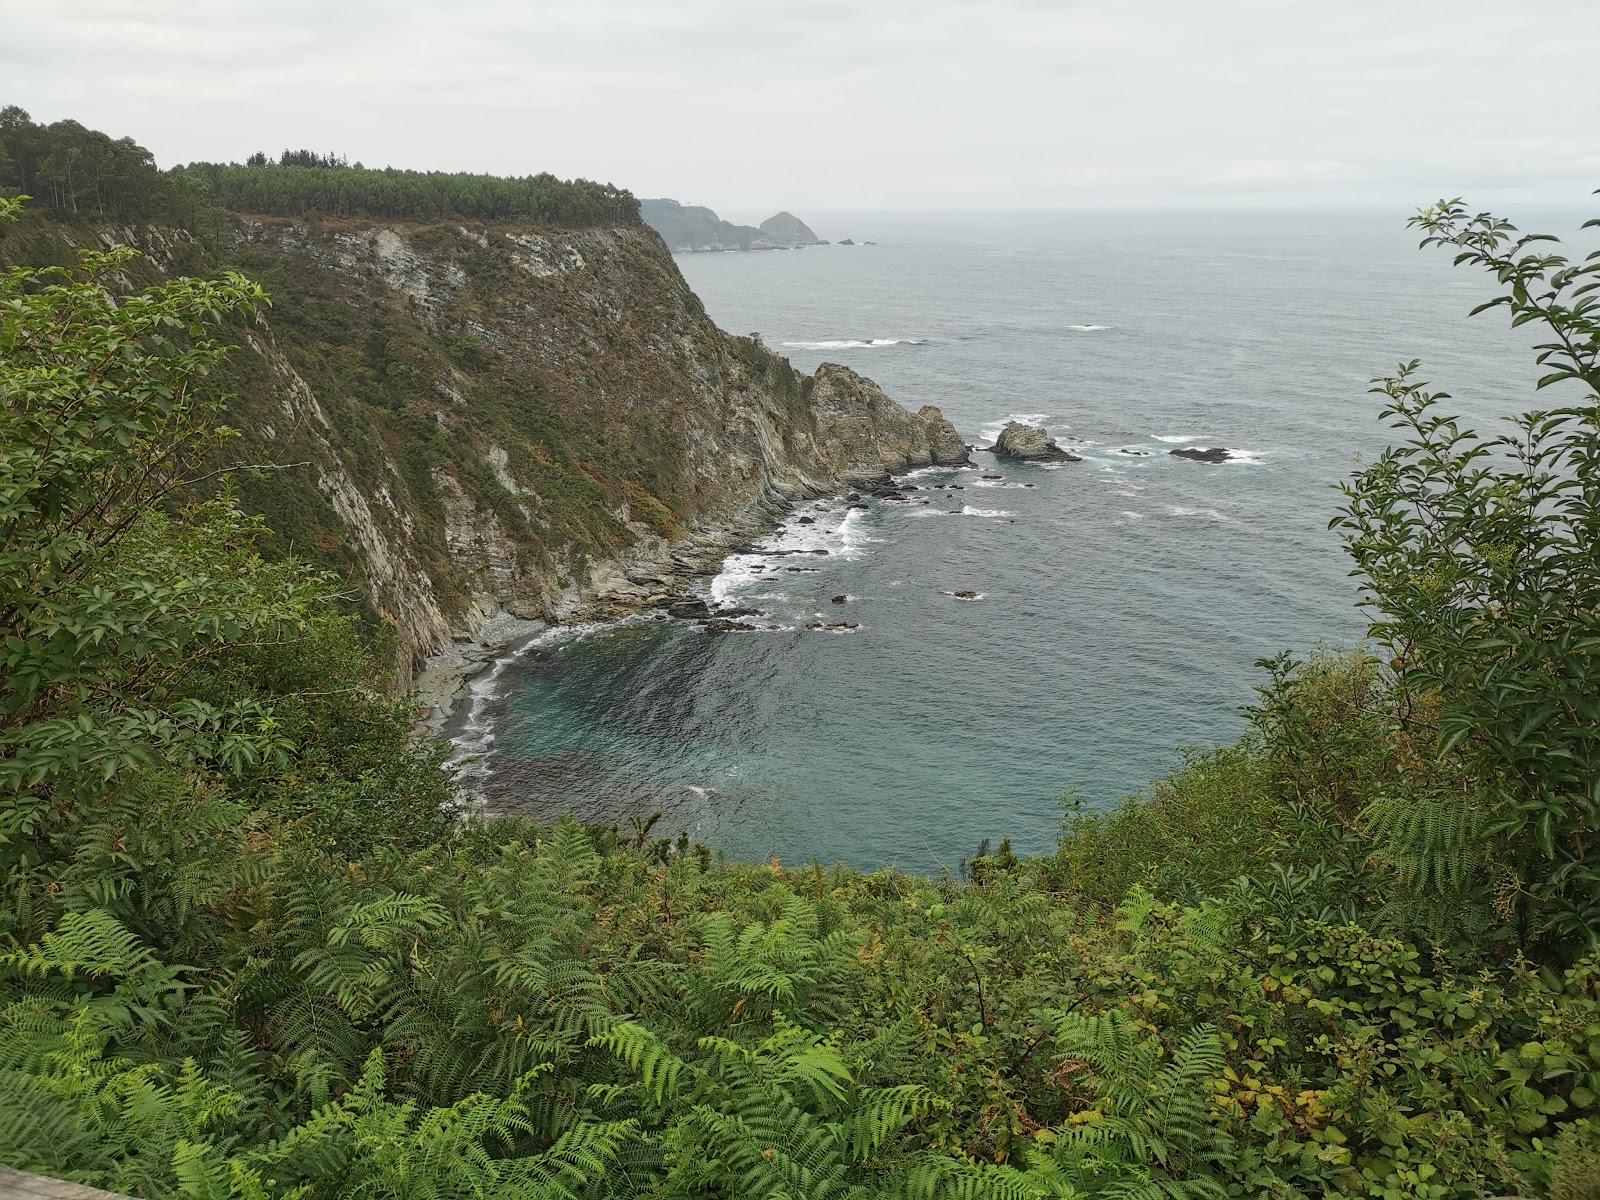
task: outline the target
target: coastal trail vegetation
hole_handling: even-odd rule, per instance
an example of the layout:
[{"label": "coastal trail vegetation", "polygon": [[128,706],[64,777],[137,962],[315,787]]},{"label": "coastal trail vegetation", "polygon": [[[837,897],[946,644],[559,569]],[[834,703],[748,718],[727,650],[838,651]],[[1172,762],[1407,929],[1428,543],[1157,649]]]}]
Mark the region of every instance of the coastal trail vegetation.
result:
[{"label": "coastal trail vegetation", "polygon": [[77,266],[0,274],[0,1164],[149,1198],[518,1197],[1443,1197],[1600,1195],[1600,961],[1596,949],[1600,609],[1593,544],[1600,515],[1600,412],[1593,264],[1568,265],[1498,221],[1445,204],[1421,216],[1426,232],[1499,278],[1514,319],[1548,326],[1542,380],[1566,401],[1486,441],[1456,427],[1409,366],[1378,386],[1403,442],[1350,481],[1337,519],[1375,614],[1366,651],[1268,663],[1248,731],[1109,813],[1069,812],[1056,854],[1021,860],[1004,843],[953,878],[724,861],[709,849],[601,827],[480,819],[457,809],[438,746],[416,740],[362,627],[325,574],[257,551],[265,532],[212,477],[225,399],[211,389],[227,329],[266,300],[244,276],[183,280],[128,294],[123,251],[85,252]]}]

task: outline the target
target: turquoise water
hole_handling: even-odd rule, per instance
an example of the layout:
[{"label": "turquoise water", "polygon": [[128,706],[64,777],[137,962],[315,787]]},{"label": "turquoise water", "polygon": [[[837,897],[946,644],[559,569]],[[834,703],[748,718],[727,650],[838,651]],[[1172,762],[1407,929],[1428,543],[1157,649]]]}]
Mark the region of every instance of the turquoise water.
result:
[{"label": "turquoise water", "polygon": [[[1181,749],[1235,738],[1264,654],[1355,643],[1363,627],[1355,584],[1327,523],[1339,501],[1333,485],[1385,443],[1367,380],[1411,356],[1474,417],[1508,411],[1528,397],[1527,339],[1495,318],[1464,319],[1488,284],[1415,249],[1416,239],[1388,216],[862,216],[818,221],[823,230],[880,244],[783,253],[682,256],[680,267],[716,322],[737,333],[756,331],[803,369],[836,360],[871,376],[904,405],[939,404],[969,440],[984,445],[1008,416],[1030,415],[1085,457],[1056,469],[977,458],[981,470],[922,473],[912,504],[816,505],[771,544],[829,549],[826,555],[736,560],[709,588],[717,597],[766,609],[768,632],[716,636],[676,621],[636,621],[595,634],[549,638],[497,675],[480,713],[493,737],[486,791],[496,809],[617,821],[661,810],[660,832],[684,830],[734,855],[938,870],[974,853],[981,839],[1010,836],[1020,852],[1051,847],[1067,788],[1102,806],[1176,765]],[[1244,450],[1242,461],[1214,467],[1169,456],[1182,443]],[[853,631],[808,631],[816,619],[854,621]]]}]

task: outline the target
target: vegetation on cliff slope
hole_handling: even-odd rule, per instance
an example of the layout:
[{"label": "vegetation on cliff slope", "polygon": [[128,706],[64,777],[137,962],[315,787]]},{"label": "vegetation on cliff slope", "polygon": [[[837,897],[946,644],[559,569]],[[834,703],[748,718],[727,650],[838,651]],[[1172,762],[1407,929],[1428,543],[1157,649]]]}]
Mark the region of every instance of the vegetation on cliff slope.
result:
[{"label": "vegetation on cliff slope", "polygon": [[88,252],[74,272],[11,269],[0,285],[0,1162],[148,1197],[1040,1197],[1597,1195],[1600,1179],[1600,965],[1594,938],[1597,621],[1592,541],[1600,516],[1600,341],[1584,269],[1537,257],[1504,226],[1448,206],[1425,215],[1430,231],[1507,281],[1512,312],[1551,327],[1545,379],[1577,398],[1485,446],[1457,431],[1407,369],[1381,387],[1406,440],[1352,482],[1340,521],[1376,612],[1370,655],[1273,664],[1245,740],[1191,763],[1119,812],[1070,816],[1057,855],[1021,862],[1003,845],[957,881],[720,861],[708,850],[600,828],[454,818],[436,750],[415,741],[326,577],[252,548],[262,529],[222,495],[175,511],[218,440],[220,331],[262,301],[244,277],[173,281],[119,302],[105,287],[129,256]]},{"label": "vegetation on cliff slope", "polygon": [[[218,332],[239,348],[218,367],[230,423],[241,432],[219,459],[302,465],[296,471],[253,473],[235,478],[239,506],[268,520],[259,545],[267,555],[303,557],[341,576],[353,601],[400,632],[397,659],[407,666],[494,608],[547,617],[568,604],[593,564],[613,562],[643,538],[675,535],[754,498],[762,486],[760,467],[740,455],[765,437],[749,431],[760,420],[777,427],[765,444],[780,444],[805,422],[805,377],[765,350],[716,330],[624,193],[593,193],[589,185],[357,169],[310,151],[286,152],[281,162],[161,173],[143,149],[65,121],[40,126],[16,108],[0,116],[0,186],[35,192],[23,221],[0,234],[0,265],[75,262],[78,246],[131,242],[145,253],[122,263],[117,278],[134,288],[234,268],[268,288],[275,305]],[[84,146],[131,147],[137,186],[125,205],[102,178],[90,197]],[[322,203],[318,188],[355,189],[345,207]],[[402,214],[369,219],[333,215],[349,211]]]}]

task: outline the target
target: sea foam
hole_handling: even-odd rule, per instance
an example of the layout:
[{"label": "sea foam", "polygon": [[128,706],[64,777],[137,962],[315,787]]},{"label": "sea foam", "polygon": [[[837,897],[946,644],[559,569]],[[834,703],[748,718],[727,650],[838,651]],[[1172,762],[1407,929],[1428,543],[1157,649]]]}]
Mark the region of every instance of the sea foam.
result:
[{"label": "sea foam", "polygon": [[919,338],[873,338],[871,339],[837,339],[784,341],[780,345],[785,348],[798,349],[827,350],[881,348],[899,345],[924,345],[927,339]]}]

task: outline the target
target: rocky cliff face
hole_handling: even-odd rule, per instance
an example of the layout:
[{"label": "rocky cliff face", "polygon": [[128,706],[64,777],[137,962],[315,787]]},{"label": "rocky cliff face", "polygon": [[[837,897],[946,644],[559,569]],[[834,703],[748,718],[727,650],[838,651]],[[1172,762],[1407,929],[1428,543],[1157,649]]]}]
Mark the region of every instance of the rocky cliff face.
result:
[{"label": "rocky cliff face", "polygon": [[822,364],[815,373],[810,397],[817,449],[822,457],[825,477],[851,483],[866,483],[910,467],[938,464],[967,464],[968,452],[954,428],[935,406],[925,406],[915,415],[893,402],[874,382],[839,364]]},{"label": "rocky cliff face", "polygon": [[[242,479],[242,500],[268,518],[277,548],[326,562],[399,632],[401,665],[414,664],[454,637],[471,636],[498,613],[561,620],[627,593],[663,565],[711,564],[732,540],[771,521],[789,498],[818,494],[916,465],[965,460],[965,446],[936,409],[907,413],[854,371],[830,365],[807,377],[755,342],[714,327],[654,231],[638,226],[565,230],[452,223],[324,222],[239,218],[204,242],[165,229],[96,230],[91,240],[133,242],[146,250],[149,276],[236,267],[264,282],[274,303],[240,338],[221,383],[239,397],[229,418],[245,435],[239,458],[306,465]],[[61,258],[91,234],[54,232]]]}]

